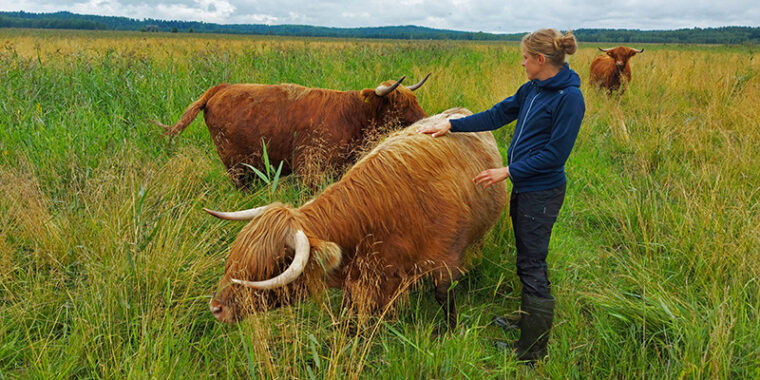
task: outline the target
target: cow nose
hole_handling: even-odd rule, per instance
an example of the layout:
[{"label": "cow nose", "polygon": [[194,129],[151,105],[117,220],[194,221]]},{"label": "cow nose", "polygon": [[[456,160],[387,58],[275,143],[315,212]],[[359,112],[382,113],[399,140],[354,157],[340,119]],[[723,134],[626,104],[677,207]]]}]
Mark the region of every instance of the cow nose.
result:
[{"label": "cow nose", "polygon": [[221,320],[223,311],[223,305],[219,302],[216,300],[212,300],[209,305],[210,309],[210,310],[216,319]]}]

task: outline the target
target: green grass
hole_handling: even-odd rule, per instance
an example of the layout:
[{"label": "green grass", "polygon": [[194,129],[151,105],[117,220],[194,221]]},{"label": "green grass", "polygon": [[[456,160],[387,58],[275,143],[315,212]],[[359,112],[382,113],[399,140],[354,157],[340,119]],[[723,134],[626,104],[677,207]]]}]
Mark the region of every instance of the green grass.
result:
[{"label": "green grass", "polygon": [[[0,378],[305,378],[760,378],[760,95],[760,54],[755,46],[652,45],[631,61],[635,77],[625,95],[611,98],[583,85],[588,111],[574,152],[567,165],[569,184],[567,198],[553,236],[548,264],[558,307],[548,361],[530,369],[492,347],[492,340],[517,338],[489,325],[493,315],[510,313],[519,306],[520,286],[514,270],[514,241],[508,219],[498,223],[472,255],[471,271],[456,286],[462,327],[449,333],[429,283],[420,284],[399,301],[394,311],[378,316],[346,315],[340,308],[341,291],[331,290],[323,297],[254,317],[233,326],[218,324],[208,310],[208,299],[222,273],[227,248],[242,225],[209,218],[200,208],[237,209],[279,201],[301,205],[315,193],[292,177],[280,178],[277,187],[240,192],[227,179],[200,117],[171,145],[148,119],[171,123],[205,90],[218,82],[292,83],[338,89],[373,88],[382,81],[407,75],[413,84],[431,70],[434,75],[416,94],[429,115],[457,105],[477,112],[512,94],[525,79],[517,44],[497,43],[379,41],[121,33],[54,32],[2,29],[0,37],[0,195]],[[584,44],[569,61],[587,83],[589,61],[597,54],[596,47]],[[495,132],[504,153],[513,126]]]}]

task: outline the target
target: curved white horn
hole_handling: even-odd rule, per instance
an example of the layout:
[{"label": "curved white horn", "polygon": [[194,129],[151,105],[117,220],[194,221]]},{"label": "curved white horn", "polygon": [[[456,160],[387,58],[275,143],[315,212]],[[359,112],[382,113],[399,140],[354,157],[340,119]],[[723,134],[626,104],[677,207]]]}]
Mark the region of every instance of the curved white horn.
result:
[{"label": "curved white horn", "polygon": [[424,78],[419,82],[413,85],[408,87],[408,88],[410,91],[414,91],[424,84],[428,78],[429,78],[432,73],[433,72],[429,73],[428,73],[425,78]]},{"label": "curved white horn", "polygon": [[266,207],[267,206],[263,206],[251,209],[232,212],[222,212],[211,210],[203,207],[203,210],[216,217],[221,219],[230,220],[250,220],[261,214]]},{"label": "curved white horn", "polygon": [[379,85],[375,90],[376,95],[380,97],[382,97],[388,94],[397,88],[406,77],[407,76],[402,76],[401,78],[392,85],[390,86]]},{"label": "curved white horn", "polygon": [[310,247],[308,239],[302,230],[298,230],[294,235],[293,240],[290,244],[295,251],[294,259],[290,266],[281,274],[269,280],[259,281],[253,282],[231,278],[231,282],[256,289],[263,290],[277,288],[288,284],[294,281],[304,270],[309,258],[310,252]]},{"label": "curved white horn", "polygon": [[603,52],[607,52],[613,49],[614,48],[603,49],[599,47],[598,48],[599,50]]}]

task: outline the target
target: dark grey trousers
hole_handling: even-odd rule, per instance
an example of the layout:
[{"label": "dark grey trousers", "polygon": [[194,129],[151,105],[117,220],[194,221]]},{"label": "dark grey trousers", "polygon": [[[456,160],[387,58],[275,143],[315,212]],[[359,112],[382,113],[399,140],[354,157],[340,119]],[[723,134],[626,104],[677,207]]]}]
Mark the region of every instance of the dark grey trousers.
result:
[{"label": "dark grey trousers", "polygon": [[564,200],[567,185],[563,184],[554,188],[540,191],[516,193],[512,192],[510,202],[510,212],[516,243],[516,260],[517,272],[523,284],[523,292],[533,296],[551,299],[550,284],[548,277],[546,260],[552,229]]}]

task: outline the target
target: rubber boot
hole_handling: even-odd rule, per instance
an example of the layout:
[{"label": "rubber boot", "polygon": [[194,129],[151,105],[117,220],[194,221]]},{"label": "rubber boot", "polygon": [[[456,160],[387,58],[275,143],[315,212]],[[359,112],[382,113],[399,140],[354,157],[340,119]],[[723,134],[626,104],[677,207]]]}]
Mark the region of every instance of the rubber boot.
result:
[{"label": "rubber boot", "polygon": [[522,294],[522,309],[524,314],[520,320],[520,329],[521,333],[519,341],[516,343],[496,342],[496,346],[500,348],[514,350],[518,360],[525,361],[531,363],[544,358],[547,354],[547,348],[549,335],[553,322],[554,307],[555,301],[553,298],[549,299]]},{"label": "rubber boot", "polygon": [[521,335],[516,348],[516,353],[518,360],[526,360],[532,362],[544,358],[547,354],[547,347],[551,328],[553,323],[554,309],[555,302],[554,298],[549,299],[522,294],[522,309],[525,313],[520,322]]}]

